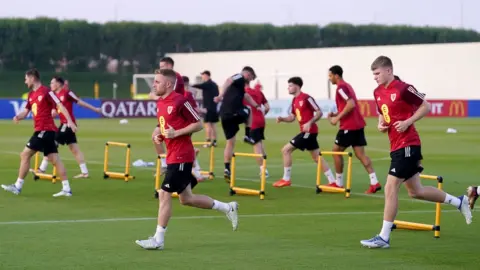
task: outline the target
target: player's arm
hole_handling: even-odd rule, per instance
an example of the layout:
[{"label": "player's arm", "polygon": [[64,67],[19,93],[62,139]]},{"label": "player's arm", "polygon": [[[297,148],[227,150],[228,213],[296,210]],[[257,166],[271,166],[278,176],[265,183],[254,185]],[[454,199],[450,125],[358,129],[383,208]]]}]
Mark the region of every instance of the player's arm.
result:
[{"label": "player's arm", "polygon": [[240,73],[228,78],[223,85],[224,86],[219,89],[219,94],[217,98],[221,100],[228,89],[232,84],[236,84],[242,87],[245,85],[245,78],[244,80],[242,73],[241,75]]},{"label": "player's arm", "polygon": [[60,111],[65,117],[67,120],[67,124],[72,130],[74,133],[76,130],[76,126],[73,122],[71,116],[68,111],[63,105],[55,94],[51,91],[50,91],[48,96],[52,99],[56,106]]},{"label": "player's arm", "polygon": [[24,109],[15,116],[14,116],[13,120],[16,122],[17,122],[26,118],[30,111],[30,109],[26,107]]},{"label": "player's arm", "polygon": [[323,113],[321,110],[321,109],[312,97],[309,97],[307,100],[309,105],[312,109],[314,111],[314,115],[312,119],[308,121],[305,125],[310,125],[316,122],[322,117]]},{"label": "player's arm", "polygon": [[277,122],[285,122],[289,123],[294,121],[295,119],[295,115],[293,114],[288,115],[290,116],[285,117],[281,117],[281,116],[277,118]]},{"label": "player's arm", "polygon": [[260,108],[260,106],[257,102],[256,103],[253,99],[250,94],[246,93],[245,92],[244,99],[246,101],[255,108],[258,109]]},{"label": "player's arm", "polygon": [[411,104],[417,108],[414,114],[409,118],[403,121],[399,121],[393,124],[398,132],[403,132],[408,129],[408,127],[415,123],[417,121],[421,119],[425,116],[430,112],[431,107],[430,103],[425,100],[425,94],[421,93],[416,90],[414,86],[410,85],[406,85],[401,94],[402,98],[407,104]]},{"label": "player's arm", "polygon": [[268,102],[263,104],[264,110],[264,115],[266,115],[270,110],[270,106]]},{"label": "player's arm", "polygon": [[93,106],[86,102],[85,102],[82,100],[71,91],[68,94],[70,99],[74,102],[75,102],[80,106],[91,110],[98,113],[101,113],[101,108],[98,108]]},{"label": "player's arm", "polygon": [[351,96],[349,89],[348,89],[345,87],[341,87],[338,91],[338,95],[339,95],[346,101],[346,105],[343,110],[336,115],[337,118],[338,116],[338,119],[341,119],[347,115],[354,109],[356,105],[354,101]]},{"label": "player's arm", "polygon": [[188,101],[185,101],[183,105],[180,110],[180,114],[190,122],[190,124],[182,129],[176,130],[175,131],[174,137],[176,137],[191,134],[202,130],[203,126],[199,116]]}]

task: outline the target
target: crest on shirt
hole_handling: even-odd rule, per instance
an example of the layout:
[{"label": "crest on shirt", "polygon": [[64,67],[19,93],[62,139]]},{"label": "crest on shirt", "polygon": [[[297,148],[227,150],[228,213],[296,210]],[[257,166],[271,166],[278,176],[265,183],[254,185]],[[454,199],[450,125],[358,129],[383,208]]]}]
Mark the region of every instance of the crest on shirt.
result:
[{"label": "crest on shirt", "polygon": [[171,114],[171,113],[173,110],[173,106],[168,106],[167,109],[167,113],[170,114]]},{"label": "crest on shirt", "polygon": [[392,102],[395,101],[396,97],[396,94],[391,94],[391,100]]},{"label": "crest on shirt", "polygon": [[303,106],[303,101],[299,101],[300,108],[301,107]]},{"label": "crest on shirt", "polygon": [[38,96],[38,101],[40,102],[42,100],[43,96],[39,95],[41,96]]}]

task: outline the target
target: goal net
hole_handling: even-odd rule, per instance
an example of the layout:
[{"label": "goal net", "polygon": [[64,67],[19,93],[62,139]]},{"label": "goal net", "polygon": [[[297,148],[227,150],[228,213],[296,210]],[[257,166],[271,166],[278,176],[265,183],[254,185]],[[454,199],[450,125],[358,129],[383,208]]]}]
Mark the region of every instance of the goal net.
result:
[{"label": "goal net", "polygon": [[148,99],[153,86],[154,74],[134,74],[133,77],[133,98],[136,99]]}]

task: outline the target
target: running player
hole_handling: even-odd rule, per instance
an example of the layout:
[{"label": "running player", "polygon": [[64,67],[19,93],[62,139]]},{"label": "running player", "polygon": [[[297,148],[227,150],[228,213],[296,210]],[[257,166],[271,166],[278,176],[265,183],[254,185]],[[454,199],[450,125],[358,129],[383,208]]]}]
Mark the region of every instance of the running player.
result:
[{"label": "running player", "polygon": [[[372,165],[371,159],[365,153],[365,147],[367,143],[365,136],[364,129],[366,123],[359,110],[356,96],[352,86],[343,80],[343,70],[340,66],[336,65],[329,68],[329,79],[332,84],[337,85],[336,96],[336,104],[338,113],[329,113],[328,118],[329,122],[335,126],[340,121],[340,128],[336,136],[335,143],[333,151],[343,152],[347,148],[351,146],[356,156],[361,162],[369,175],[370,181],[370,186],[364,193],[371,194],[381,190],[381,186],[377,179],[377,177]],[[330,184],[330,186],[337,187],[343,187],[343,177],[344,161],[342,156],[338,155],[333,155],[336,172],[336,183]]]},{"label": "running player", "polygon": [[[263,142],[265,138],[264,134],[266,125],[265,120],[265,115],[269,112],[270,108],[269,104],[267,100],[261,90],[261,87],[250,88],[250,84],[246,83],[245,89],[246,93],[250,95],[254,101],[262,107],[259,109],[255,108],[251,108],[248,103],[244,99],[244,105],[249,107],[252,116],[252,120],[251,125],[249,129],[249,133],[246,133],[246,135],[253,145],[254,153],[264,155],[266,155]],[[257,162],[260,167],[260,175],[262,171],[263,159],[261,158],[257,158]],[[269,175],[268,170],[265,168],[267,178]]]},{"label": "running player", "polygon": [[[303,81],[300,77],[293,77],[288,80],[288,93],[294,96],[291,107],[292,107],[290,115],[286,117],[277,117],[277,123],[285,122],[289,123],[298,120],[300,127],[300,133],[282,148],[284,171],[283,178],[272,185],[275,187],[282,187],[291,186],[291,180],[292,154],[296,149],[300,149],[301,151],[308,150],[315,163],[318,162],[319,152],[319,145],[317,141],[318,129],[316,122],[321,118],[322,113],[320,108],[312,97],[302,91]],[[321,156],[322,166],[325,174],[330,184],[336,182],[332,172],[324,158]]]},{"label": "running player", "polygon": [[[175,92],[180,93],[178,94],[185,95],[185,88],[184,83],[180,74],[176,71],[176,81],[174,86]],[[159,65],[159,70],[168,69],[172,70],[174,66],[174,60],[169,57],[165,57],[160,60]],[[154,143],[155,148],[157,155],[165,154],[165,150],[163,144],[164,143],[158,144]],[[161,158],[161,173],[165,172],[167,166],[165,158]],[[152,134],[152,140],[161,133],[158,124]],[[158,96],[157,96],[152,92],[150,92],[150,99],[154,100],[158,100]]]},{"label": "running player", "polygon": [[424,100],[425,94],[418,92],[414,86],[395,79],[393,72],[393,64],[390,58],[380,55],[370,66],[378,86],[374,92],[374,96],[379,114],[378,130],[384,133],[388,131],[388,135],[390,142],[390,151],[391,162],[385,186],[385,202],[383,224],[380,234],[370,239],[360,241],[361,245],[371,248],[388,248],[390,244],[390,234],[398,209],[398,193],[401,185],[404,184],[412,198],[428,201],[450,204],[459,210],[465,218],[467,224],[472,223],[472,215],[467,196],[463,195],[455,197],[431,186],[422,186],[420,179],[420,174],[423,170],[421,163],[422,158],[421,149],[421,141],[414,124],[430,112],[431,105]]},{"label": "running player", "polygon": [[252,67],[246,65],[242,70],[242,72],[227,79],[219,95],[213,99],[217,103],[223,100],[220,108],[220,112],[222,125],[226,139],[227,140],[224,152],[224,162],[225,166],[224,173],[224,178],[228,183],[230,180],[230,163],[232,155],[234,151],[236,135],[239,130],[239,124],[249,124],[251,121],[251,117],[250,110],[244,106],[243,101],[244,99],[255,108],[259,109],[260,105],[255,102],[249,94],[245,93],[245,84],[255,79],[256,75]]},{"label": "running player", "polygon": [[56,128],[52,114],[52,110],[58,107],[67,120],[67,126],[71,128],[74,133],[76,130],[76,126],[71,117],[68,110],[63,106],[55,94],[48,88],[41,83],[39,72],[35,69],[31,69],[26,72],[25,77],[25,83],[30,90],[27,101],[26,107],[12,119],[16,123],[26,118],[30,111],[32,112],[34,125],[34,133],[20,155],[21,159],[18,177],[16,183],[9,185],[0,185],[3,189],[16,195],[20,194],[23,186],[25,177],[28,173],[32,156],[40,150],[56,168],[62,182],[62,190],[54,195],[54,197],[65,196],[70,197],[72,194],[64,165],[59,156],[56,142],[55,141]]},{"label": "running player", "polygon": [[204,195],[196,195],[191,192],[197,183],[196,179],[191,175],[192,164],[194,160],[194,150],[191,139],[191,134],[199,131],[203,128],[200,118],[183,95],[174,92],[174,86],[176,78],[174,70],[164,69],[156,72],[154,83],[155,93],[160,97],[158,100],[158,110],[157,115],[161,130],[161,134],[155,138],[156,143],[160,143],[164,139],[167,149],[167,171],[160,190],[159,191],[159,203],[158,220],[155,235],[145,240],[137,240],[135,243],[145,249],[163,249],[165,235],[172,210],[172,200],[171,193],[176,192],[179,194],[179,200],[181,204],[198,208],[217,210],[225,214],[231,222],[234,231],[238,228],[238,206],[237,202],[224,203],[213,199]]},{"label": "running player", "polygon": [[[56,143],[63,145],[67,145],[74,156],[79,165],[81,173],[73,178],[88,178],[89,175],[84,156],[78,145],[76,134],[72,130],[67,124],[67,118],[57,109],[53,110],[54,116],[58,113],[60,120],[60,125],[56,134]],[[50,88],[55,94],[69,113],[69,114],[76,125],[76,120],[73,111],[73,103],[77,103],[78,105],[98,113],[101,113],[101,109],[93,106],[83,101],[72,91],[66,88],[64,79],[58,76],[54,76],[50,83]],[[47,170],[48,164],[48,158],[45,156],[40,166],[37,170],[33,170],[33,173],[39,172],[43,173]]]}]

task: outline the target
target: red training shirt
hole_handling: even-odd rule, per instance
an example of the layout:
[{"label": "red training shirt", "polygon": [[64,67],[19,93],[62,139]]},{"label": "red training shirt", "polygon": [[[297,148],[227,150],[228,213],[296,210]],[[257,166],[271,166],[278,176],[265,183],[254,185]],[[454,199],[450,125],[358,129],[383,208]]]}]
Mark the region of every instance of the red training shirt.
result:
[{"label": "red training shirt", "polygon": [[52,91],[48,87],[41,85],[37,90],[31,91],[29,93],[26,106],[25,108],[32,112],[34,123],[34,131],[57,131],[52,114],[52,110],[56,108],[56,105],[60,103],[60,101]]},{"label": "red training shirt", "polygon": [[[73,109],[73,103],[77,103],[79,99],[72,91],[65,88],[64,88],[54,94],[58,97],[62,104],[66,109],[69,113],[73,122],[76,124],[76,120],[74,116]],[[59,109],[57,109],[58,115],[59,113],[60,123],[62,124],[66,124],[67,120],[65,116],[61,113]]]},{"label": "red training shirt", "polygon": [[420,137],[413,123],[408,129],[401,133],[398,132],[393,125],[396,121],[404,121],[411,117],[424,101],[425,94],[418,92],[414,86],[398,80],[394,80],[386,87],[382,85],[378,86],[374,91],[374,96],[377,106],[378,112],[383,115],[384,122],[388,127],[388,134],[391,146],[391,152],[410,146],[420,146],[421,144]]},{"label": "red training shirt", "polygon": [[196,101],[193,96],[192,92],[191,92],[187,90],[185,90],[185,97],[192,107],[195,109],[199,106],[198,105]]},{"label": "red training shirt", "polygon": [[346,107],[348,99],[352,99],[356,106],[346,115],[340,119],[340,130],[358,130],[363,128],[366,126],[366,122],[360,112],[360,110],[358,107],[357,98],[355,93],[351,85],[343,81],[337,84],[336,97],[336,103],[337,109],[339,113]]},{"label": "red training shirt", "polygon": [[[165,98],[159,98],[157,102],[157,116],[162,134],[171,126],[173,129],[178,130],[184,128],[193,123],[200,121],[200,118],[193,108],[184,96],[175,92],[173,92]],[[167,164],[192,163],[195,159],[195,153],[191,138],[191,134],[189,134],[170,139],[165,138],[165,142],[167,150]]]},{"label": "red training shirt", "polygon": [[[302,128],[304,124],[311,120],[313,118],[316,111],[320,111],[320,108],[312,97],[304,92],[300,92],[298,96],[293,98],[292,105],[291,113],[295,115],[300,125],[300,130],[303,132]],[[307,132],[314,134],[318,133],[318,127],[316,123],[312,123],[310,130]]]},{"label": "red training shirt", "polygon": [[[253,108],[251,106],[245,99],[244,101],[244,105],[248,106],[250,109],[252,113],[252,120],[251,129],[254,130],[252,129],[264,128],[266,124],[265,121],[265,117],[263,112],[261,109]],[[257,87],[253,89],[247,86],[245,89],[246,93],[248,93],[257,104],[261,106],[267,104],[268,102],[265,97],[262,91]]]}]

